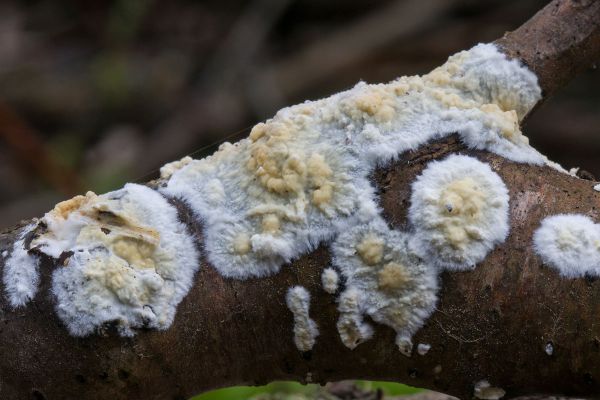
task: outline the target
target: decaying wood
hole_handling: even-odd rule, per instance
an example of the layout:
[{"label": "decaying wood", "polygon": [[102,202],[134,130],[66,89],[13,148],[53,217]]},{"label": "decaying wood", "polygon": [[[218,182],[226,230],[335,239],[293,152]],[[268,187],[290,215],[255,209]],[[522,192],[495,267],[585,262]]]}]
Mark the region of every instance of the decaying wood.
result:
[{"label": "decaying wood", "polygon": [[[428,343],[433,347],[425,356],[414,354],[410,359],[400,354],[394,343],[394,330],[378,325],[375,337],[351,351],[341,344],[335,325],[338,315],[334,298],[320,288],[320,272],[329,262],[329,251],[324,245],[268,278],[240,281],[222,278],[204,259],[192,290],[180,305],[173,326],[165,332],[147,331],[127,340],[106,329],[106,334],[83,339],[71,337],[53,311],[54,303],[49,293],[51,272],[56,267],[49,258],[42,261],[42,288],[30,306],[14,311],[2,300],[0,334],[0,397],[4,399],[183,399],[208,389],[241,384],[261,384],[276,380],[295,380],[318,383],[353,378],[399,381],[464,398],[472,398],[474,383],[484,379],[506,391],[508,397],[538,394],[561,394],[593,397],[600,393],[600,281],[584,279],[566,280],[542,265],[531,246],[532,233],[544,216],[564,212],[581,212],[600,218],[600,194],[592,190],[593,182],[565,175],[549,168],[518,164],[488,153],[468,150],[453,136],[404,155],[401,160],[373,174],[387,219],[393,227],[404,229],[411,184],[429,160],[455,152],[474,155],[492,164],[509,188],[511,231],[506,243],[496,248],[473,272],[443,273],[438,308],[414,338],[414,343]],[[547,96],[600,55],[599,27],[600,1],[554,1],[524,26],[497,41],[510,56],[521,58],[538,74]],[[292,340],[292,316],[285,304],[285,291],[293,284],[302,284],[312,293],[311,312],[321,331],[313,351],[300,354]],[[177,203],[181,217],[194,232],[199,246],[203,246],[202,227],[183,204]],[[18,227],[0,235],[0,251],[11,247]],[[555,350],[551,356],[543,350],[549,342]]]}]

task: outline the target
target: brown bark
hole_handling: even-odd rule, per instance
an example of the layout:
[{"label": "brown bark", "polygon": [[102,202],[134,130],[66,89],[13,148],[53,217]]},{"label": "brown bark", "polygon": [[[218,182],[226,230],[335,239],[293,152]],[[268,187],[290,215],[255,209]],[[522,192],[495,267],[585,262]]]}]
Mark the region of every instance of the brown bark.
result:
[{"label": "brown bark", "polygon": [[[596,395],[600,394],[600,281],[581,279],[566,280],[542,265],[531,246],[531,234],[544,216],[562,212],[581,212],[599,218],[600,195],[592,189],[592,183],[547,168],[514,163],[489,153],[467,150],[454,136],[403,155],[401,160],[373,174],[387,219],[393,227],[405,228],[411,183],[429,161],[457,151],[489,162],[509,186],[511,231],[507,241],[492,252],[473,272],[443,273],[438,309],[414,338],[414,343],[429,343],[433,348],[424,356],[414,354],[410,359],[400,354],[394,343],[394,331],[378,325],[375,337],[351,351],[341,344],[335,325],[338,315],[334,297],[325,293],[320,287],[320,272],[329,262],[329,252],[325,245],[285,267],[279,274],[266,278],[241,281],[222,278],[204,259],[192,290],[180,305],[173,326],[165,332],[146,331],[131,339],[121,338],[108,327],[105,334],[82,339],[71,337],[53,311],[54,303],[49,291],[53,260],[43,259],[41,292],[28,307],[14,311],[2,299],[0,334],[0,399],[183,399],[208,389],[240,384],[260,384],[280,379],[319,382],[356,378],[399,381],[465,398],[472,397],[474,384],[483,379],[506,390],[508,397],[535,394]],[[598,56],[598,2],[589,3],[554,1],[523,27],[499,41],[511,56],[515,48],[539,76],[546,94],[558,88],[576,72],[575,65]],[[293,284],[302,284],[312,293],[311,312],[321,331],[313,351],[300,354],[292,340],[292,316],[285,304],[285,291]],[[202,228],[184,204],[176,203],[181,215],[202,247]],[[533,31],[545,36],[548,58],[536,56],[540,36],[534,43],[529,41]],[[17,228],[0,235],[0,251],[11,247]],[[578,25],[552,30],[557,18],[554,10]],[[573,28],[589,37],[572,41]],[[544,350],[547,343],[552,343],[555,352],[549,357]],[[561,57],[571,58],[572,63],[561,61]]]},{"label": "brown bark", "polygon": [[599,60],[600,48],[600,0],[555,0],[531,18],[528,22],[512,32],[508,32],[495,42],[511,57],[519,59],[538,75],[540,85],[546,97],[562,87],[584,69],[594,67]]}]

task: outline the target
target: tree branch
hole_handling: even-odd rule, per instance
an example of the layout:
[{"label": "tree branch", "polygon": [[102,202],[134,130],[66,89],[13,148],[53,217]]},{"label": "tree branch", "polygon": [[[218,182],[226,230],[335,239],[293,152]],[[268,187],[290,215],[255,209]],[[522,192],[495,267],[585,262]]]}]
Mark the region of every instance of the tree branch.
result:
[{"label": "tree branch", "polygon": [[[600,200],[591,183],[545,167],[515,163],[490,153],[468,149],[454,135],[403,155],[401,159],[373,174],[386,220],[395,228],[405,228],[412,183],[428,162],[458,151],[492,164],[509,188],[511,233],[473,272],[443,273],[437,310],[412,340],[432,345],[425,357],[415,353],[409,358],[400,354],[394,345],[395,331],[377,324],[375,337],[351,351],[340,342],[335,323],[339,314],[334,298],[321,289],[320,273],[331,261],[325,245],[304,256],[271,277],[241,281],[223,278],[202,256],[202,265],[191,290],[179,306],[174,323],[166,332],[148,331],[124,340],[108,328],[104,334],[81,339],[70,336],[55,313],[50,281],[56,262],[48,257],[42,258],[40,293],[28,307],[13,310],[3,301],[0,334],[0,397],[8,399],[183,399],[206,390],[238,384],[263,384],[277,379],[320,383],[351,378],[399,381],[469,399],[477,382],[486,380],[506,391],[507,397],[537,394],[595,395],[600,392],[600,332],[595,318],[600,312],[600,281],[584,279],[565,279],[542,265],[532,248],[531,237],[543,217],[551,214],[575,212],[598,216]],[[521,57],[539,76],[546,95],[564,85],[575,73],[599,55],[598,27],[600,3],[553,2],[524,26],[498,41],[510,55]],[[312,351],[300,353],[292,340],[293,317],[285,303],[286,289],[299,283],[311,292],[311,317],[318,323],[320,335]],[[191,229],[200,248],[203,242],[203,228],[184,203],[175,201],[181,219]],[[18,232],[17,227],[0,235],[0,249],[10,249]],[[549,343],[554,348],[550,355],[545,350]],[[560,18],[565,18],[565,24],[555,25]]]}]

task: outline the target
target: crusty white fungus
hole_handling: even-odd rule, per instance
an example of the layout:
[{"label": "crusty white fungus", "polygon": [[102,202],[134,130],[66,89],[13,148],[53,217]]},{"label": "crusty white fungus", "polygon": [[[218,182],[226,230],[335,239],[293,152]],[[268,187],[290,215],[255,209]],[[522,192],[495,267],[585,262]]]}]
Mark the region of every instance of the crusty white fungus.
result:
[{"label": "crusty white fungus", "polygon": [[597,184],[593,186],[593,189],[596,191],[600,192],[600,184]]},{"label": "crusty white fungus", "polygon": [[166,164],[160,168],[160,175],[162,179],[167,179],[174,174],[173,173],[182,168],[194,160],[191,157],[187,156],[179,160],[171,162]]},{"label": "crusty white fungus", "polygon": [[410,241],[411,248],[420,256],[443,268],[459,270],[472,268],[479,262],[498,244],[504,241],[509,231],[508,206],[509,201],[508,190],[500,177],[487,165],[470,156],[452,155],[443,160],[430,162],[423,172],[412,184],[411,204],[408,217],[414,229],[414,234]]},{"label": "crusty white fungus", "polygon": [[431,344],[421,343],[417,345],[417,353],[422,356],[426,355],[429,351],[431,348]]},{"label": "crusty white fungus", "polygon": [[[542,96],[534,74],[514,60],[509,60],[492,44],[479,44],[470,50],[461,52],[449,58],[446,64],[423,76],[402,77],[387,84],[369,85],[361,82],[351,89],[321,100],[307,102],[280,110],[275,117],[254,127],[248,138],[234,144],[224,143],[218,152],[202,160],[186,160],[166,166],[162,176],[169,178],[160,191],[185,200],[204,222],[207,256],[214,267],[227,277],[244,278],[274,274],[284,264],[315,248],[321,242],[330,240],[347,227],[370,220],[378,214],[373,186],[367,178],[374,168],[430,141],[456,132],[468,147],[489,150],[515,161],[537,164],[552,164],[528,144],[519,127],[519,122]],[[453,245],[474,244],[475,251],[446,251],[448,264],[462,267],[476,260],[500,239],[482,237],[479,244],[471,238],[475,233],[468,229],[464,232],[470,239]],[[379,255],[377,241],[356,244],[367,262],[377,264]],[[448,188],[447,198],[454,199],[473,193],[470,180]],[[483,201],[496,201],[493,196],[503,192],[501,186],[479,197]],[[455,237],[461,233],[453,231],[447,235]]]},{"label": "crusty white fungus", "polygon": [[35,297],[37,292],[40,279],[39,274],[38,257],[29,253],[25,246],[25,238],[36,227],[35,223],[22,228],[17,240],[14,242],[11,254],[4,263],[3,280],[7,297],[12,307],[16,307],[23,306]]},{"label": "crusty white fungus", "polygon": [[106,323],[111,322],[116,324],[121,335],[130,336],[134,334],[133,329],[143,327],[165,329],[172,323],[177,306],[191,287],[193,277],[198,267],[198,254],[191,236],[186,231],[185,225],[179,222],[176,208],[157,192],[145,186],[128,183],[123,189],[100,196],[91,193],[60,203],[41,220],[47,229],[32,241],[31,246],[54,258],[67,257],[64,263],[52,273],[52,291],[56,298],[56,311],[73,336],[87,336]]},{"label": "crusty white fungus", "polygon": [[335,269],[329,267],[324,269],[321,275],[322,284],[323,288],[327,293],[331,294],[335,294],[338,289],[339,283],[339,276]]},{"label": "crusty white fungus", "polygon": [[483,380],[476,383],[474,387],[474,396],[479,399],[484,400],[498,400],[505,396],[506,392],[502,388],[494,387],[486,380]]},{"label": "crusty white fungus", "polygon": [[544,349],[545,353],[549,356],[553,355],[554,351],[554,347],[552,343],[553,342],[548,342],[544,347]]},{"label": "crusty white fungus", "polygon": [[294,342],[299,351],[305,352],[311,350],[315,344],[316,338],[319,334],[317,324],[309,317],[310,297],[309,293],[303,286],[294,286],[289,289],[286,296],[286,302],[288,307],[293,314],[294,318]]},{"label": "crusty white fungus", "polygon": [[[437,269],[426,265],[418,258],[411,254],[407,246],[408,235],[402,232],[390,230],[383,219],[377,218],[370,223],[356,226],[340,234],[332,243],[333,263],[345,278],[346,288],[339,298],[340,319],[338,323],[338,329],[343,342],[347,347],[352,348],[372,335],[372,331],[362,320],[362,315],[367,315],[376,322],[390,326],[397,331],[396,343],[403,354],[410,356],[412,349],[411,337],[423,324],[426,319],[434,310],[437,298]],[[361,257],[360,244],[370,241],[375,242],[373,238],[377,238],[377,253],[382,254],[375,259]]]},{"label": "crusty white fungus", "polygon": [[560,214],[545,218],[538,229],[534,232],[533,241],[535,250],[545,264],[555,269],[563,276],[571,278],[582,277],[586,275],[595,276],[600,276],[600,226],[587,216],[576,214]]},{"label": "crusty white fungus", "polygon": [[[531,147],[518,124],[542,96],[536,76],[516,60],[510,60],[493,44],[481,44],[453,56],[442,66],[423,76],[402,77],[387,84],[368,85],[362,82],[351,89],[321,100],[313,101],[282,109],[271,119],[254,127],[248,137],[235,144],[224,143],[216,153],[199,161],[188,157],[162,167],[160,192],[184,201],[203,222],[205,248],[209,262],[224,276],[243,279],[274,274],[284,265],[322,244],[333,241],[334,263],[347,284],[337,300],[340,313],[337,327],[343,342],[350,348],[373,335],[372,327],[362,320],[365,315],[396,330],[398,348],[406,355],[412,354],[412,335],[432,312],[436,301],[438,266],[462,269],[479,262],[506,234],[506,187],[489,167],[470,158],[450,158],[444,162],[454,167],[450,173],[426,173],[415,185],[410,219],[415,232],[391,231],[381,219],[374,186],[368,179],[375,167],[401,157],[403,153],[455,132],[468,148],[487,150],[512,160],[562,169]],[[43,218],[47,229],[32,244],[47,255],[67,261],[52,274],[58,313],[74,335],[87,335],[105,322],[116,321],[122,334],[130,335],[138,327],[166,328],[173,318],[175,307],[188,290],[197,267],[196,252],[174,208],[150,189],[130,184],[122,190],[102,196],[81,196],[61,204]],[[294,289],[288,302],[303,318],[297,325],[306,325],[299,348],[311,348],[317,331],[308,317],[308,292]],[[437,226],[419,223],[423,213],[434,215]],[[330,275],[325,289],[333,291],[333,281]],[[469,164],[475,171],[464,171]]]}]

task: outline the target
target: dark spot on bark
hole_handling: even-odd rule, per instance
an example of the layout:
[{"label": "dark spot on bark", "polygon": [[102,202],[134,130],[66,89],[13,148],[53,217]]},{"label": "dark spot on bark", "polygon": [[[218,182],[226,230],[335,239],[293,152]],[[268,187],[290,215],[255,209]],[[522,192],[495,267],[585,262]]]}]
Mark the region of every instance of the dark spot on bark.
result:
[{"label": "dark spot on bark", "polygon": [[76,374],[75,377],[75,379],[78,383],[85,384],[87,380],[86,379],[84,375],[80,374]]},{"label": "dark spot on bark", "polygon": [[307,361],[310,361],[312,358],[312,351],[307,351],[302,353],[302,358]]},{"label": "dark spot on bark", "polygon": [[104,371],[100,373],[99,376],[100,379],[104,380],[108,379],[109,374],[105,371]]},{"label": "dark spot on bark", "polygon": [[40,391],[36,389],[33,389],[31,393],[32,396],[30,397],[34,400],[47,400],[46,396]]},{"label": "dark spot on bark", "polygon": [[103,228],[105,227],[101,228],[101,231],[105,234],[107,235],[111,233],[111,230],[107,228]]},{"label": "dark spot on bark", "polygon": [[589,385],[594,385],[596,381],[595,380],[591,373],[587,372],[586,372],[583,377],[585,383]]},{"label": "dark spot on bark", "polygon": [[582,169],[579,169],[576,174],[576,176],[582,179],[592,181],[597,181],[596,177],[590,172]]},{"label": "dark spot on bark", "polygon": [[121,369],[119,369],[117,374],[118,378],[122,380],[126,380],[129,378],[130,374],[128,371]]},{"label": "dark spot on bark", "polygon": [[417,369],[415,368],[410,368],[408,371],[408,373],[409,377],[414,379],[418,377],[418,373],[419,373]]},{"label": "dark spot on bark", "polygon": [[293,373],[294,368],[293,367],[292,362],[291,364],[287,358],[284,361],[284,371],[289,374]]}]

